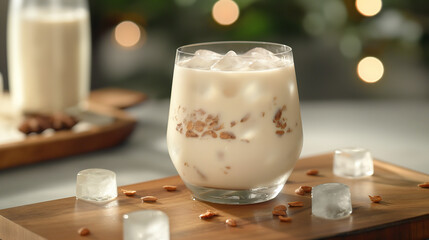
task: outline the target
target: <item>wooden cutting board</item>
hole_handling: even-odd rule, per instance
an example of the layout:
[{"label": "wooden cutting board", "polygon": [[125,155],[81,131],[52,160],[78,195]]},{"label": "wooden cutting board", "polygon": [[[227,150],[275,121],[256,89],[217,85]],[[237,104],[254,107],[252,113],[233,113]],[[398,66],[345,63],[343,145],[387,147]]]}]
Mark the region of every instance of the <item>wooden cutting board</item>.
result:
[{"label": "wooden cutting board", "polygon": [[35,135],[29,136],[22,140],[0,144],[0,169],[2,169],[65,157],[98,150],[111,147],[121,143],[128,138],[134,129],[136,124],[136,120],[123,111],[118,109],[133,106],[145,100],[147,95],[135,91],[113,88],[107,88],[94,91],[90,94],[88,105],[88,110],[99,115],[111,117],[113,120],[110,124],[97,126],[96,125],[85,131],[77,132],[69,130],[57,132],[51,135]]},{"label": "wooden cutting board", "polygon": [[[85,239],[122,239],[122,214],[145,209],[156,209],[164,211],[169,217],[171,239],[296,239],[318,239],[322,238],[339,239],[422,239],[429,238],[429,190],[417,187],[418,183],[429,181],[429,176],[379,161],[375,161],[375,176],[355,180],[337,177],[332,174],[332,153],[299,160],[289,180],[278,197],[265,203],[239,206],[214,204],[193,200],[190,193],[178,176],[121,187],[122,189],[137,190],[137,194],[131,198],[120,193],[117,199],[106,204],[94,204],[78,200],[73,197],[7,209],[0,210],[0,215],[21,226],[27,231],[48,239],[84,239],[76,233],[78,228],[85,226],[92,232]],[[294,190],[301,185],[313,186],[328,182],[339,182],[347,184],[351,188],[353,212],[350,217],[339,220],[324,220],[311,215],[311,197],[295,195]],[[281,222],[271,214],[273,207],[291,201],[303,201],[305,207],[289,208],[287,212],[293,220],[289,223]],[[221,215],[210,220],[200,220],[198,216],[208,209],[216,210]],[[156,203],[141,203],[140,196],[153,195],[159,198]],[[382,195],[383,201],[377,204],[370,201],[367,195]],[[236,219],[238,226],[234,228],[226,226],[224,222],[228,218]],[[310,168],[320,169],[319,176],[308,176],[304,173]],[[176,192],[167,192],[161,187],[168,184],[179,186]],[[14,227],[11,231],[0,232],[0,238],[6,236],[18,228]]]}]

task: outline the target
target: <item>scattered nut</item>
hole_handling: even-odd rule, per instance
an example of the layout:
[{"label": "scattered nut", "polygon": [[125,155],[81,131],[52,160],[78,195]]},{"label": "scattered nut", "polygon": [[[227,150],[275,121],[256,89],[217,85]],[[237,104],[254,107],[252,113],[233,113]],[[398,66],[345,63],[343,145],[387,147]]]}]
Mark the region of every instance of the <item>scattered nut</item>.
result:
[{"label": "scattered nut", "polygon": [[232,227],[236,227],[237,225],[235,220],[233,219],[227,219],[225,222],[226,224]]},{"label": "scattered nut", "polygon": [[134,190],[129,190],[121,189],[122,192],[127,196],[132,196],[136,194],[136,191]]},{"label": "scattered nut", "polygon": [[41,128],[40,124],[37,119],[33,118],[28,118],[30,119],[27,119],[23,122],[21,124],[18,128],[18,130],[27,135],[31,133],[40,133],[47,129],[42,127]]},{"label": "scattered nut", "polygon": [[57,131],[61,130],[65,130],[70,129],[76,125],[78,121],[72,116],[65,114],[61,113],[57,113],[52,115],[51,119],[52,124],[52,128]]},{"label": "scattered nut", "polygon": [[312,187],[310,186],[300,186],[300,188],[301,188],[307,193],[311,193],[312,189]]},{"label": "scattered nut", "polygon": [[190,131],[193,129],[193,122],[191,121],[190,120],[187,124],[187,130]]},{"label": "scattered nut", "polygon": [[52,127],[51,121],[50,117],[42,115],[33,115],[28,117],[21,123],[21,124],[18,129],[20,131],[27,135],[31,133],[35,133],[38,134],[42,132],[47,129]]},{"label": "scattered nut", "polygon": [[31,133],[32,132],[30,126],[28,122],[23,122],[23,124],[22,122],[18,128],[19,131],[27,135]]},{"label": "scattered nut", "polygon": [[27,135],[31,133],[37,133],[37,134],[41,133],[45,130],[51,128],[57,131],[66,129],[70,129],[77,124],[78,120],[72,116],[62,113],[56,113],[52,115],[42,115],[38,114],[32,115],[27,116],[25,120],[21,124],[18,129],[20,131]]},{"label": "scattered nut", "polygon": [[201,219],[209,219],[215,216],[207,212],[206,213],[200,214],[199,217]]},{"label": "scattered nut", "polygon": [[205,131],[202,135],[202,137],[207,136],[209,136],[207,135],[214,137],[212,138],[217,138],[217,133],[212,130],[209,130]]},{"label": "scattered nut", "polygon": [[90,230],[88,228],[84,227],[83,227],[79,229],[78,230],[78,234],[81,236],[86,236],[90,234]]},{"label": "scattered nut", "polygon": [[307,171],[306,174],[309,175],[313,175],[311,176],[318,175],[319,171],[315,169],[311,169]]},{"label": "scattered nut", "polygon": [[234,139],[236,138],[234,134],[229,132],[221,132],[220,134],[220,138],[223,139]]},{"label": "scattered nut", "polygon": [[291,217],[279,216],[278,217],[281,222],[291,222],[292,220],[292,218]]},{"label": "scattered nut", "polygon": [[207,125],[203,122],[201,121],[196,121],[195,126],[195,130],[199,132],[201,132],[205,129],[203,128]]},{"label": "scattered nut", "polygon": [[210,114],[206,117],[205,122],[209,122],[210,121],[214,118],[213,115]]},{"label": "scattered nut", "polygon": [[224,124],[223,123],[220,125],[218,125],[213,128],[213,130],[217,131],[223,129],[224,128]]},{"label": "scattered nut", "polygon": [[199,215],[199,218],[202,219],[209,219],[215,216],[216,216],[220,215],[218,213],[211,210],[206,210],[206,212],[202,214]]},{"label": "scattered nut", "polygon": [[297,195],[305,195],[305,192],[303,188],[300,187],[296,189],[295,192]]},{"label": "scattered nut", "polygon": [[156,202],[157,200],[158,199],[154,196],[143,196],[145,197],[141,197],[141,200],[144,202]]},{"label": "scattered nut", "polygon": [[192,130],[188,130],[186,133],[186,137],[198,137],[198,134],[194,133]]},{"label": "scattered nut", "polygon": [[425,183],[418,184],[417,186],[423,188],[429,188],[429,182],[425,182]]},{"label": "scattered nut", "polygon": [[276,125],[277,128],[285,129],[287,125],[287,123],[285,122],[281,123],[283,122],[278,121]]},{"label": "scattered nut", "polygon": [[286,216],[287,214],[285,210],[273,210],[272,213],[273,215],[278,216]]},{"label": "scattered nut", "polygon": [[164,185],[163,188],[168,191],[176,191],[177,187],[173,185]]},{"label": "scattered nut", "polygon": [[[285,129],[287,125],[287,118],[283,117],[282,116],[283,111],[287,110],[286,109],[286,105],[283,105],[281,109],[280,107],[273,118],[273,123],[274,123],[277,130],[275,133],[279,136],[281,136],[285,134],[284,128]],[[289,133],[291,131],[285,131]]]},{"label": "scattered nut", "polygon": [[274,207],[274,210],[279,210],[286,211],[287,207],[284,205],[278,205]]},{"label": "scattered nut", "polygon": [[234,122],[233,120],[230,124],[231,127],[234,127],[236,124],[235,120]]},{"label": "scattered nut", "polygon": [[217,121],[213,121],[208,125],[208,129],[212,129],[217,126],[218,122]]},{"label": "scattered nut", "polygon": [[304,203],[300,201],[297,201],[293,202],[288,202],[288,206],[291,207],[300,207],[304,206]]},{"label": "scattered nut", "polygon": [[312,189],[312,187],[308,186],[301,186],[295,190],[295,193],[299,195],[305,195],[306,193],[310,193]]},{"label": "scattered nut", "polygon": [[373,203],[378,203],[382,200],[381,196],[372,196],[368,195],[370,199]]},{"label": "scattered nut", "polygon": [[246,121],[250,118],[250,113],[246,114],[240,121],[242,123]]},{"label": "scattered nut", "polygon": [[275,133],[280,136],[284,135],[285,132],[282,130],[277,130]]},{"label": "scattered nut", "polygon": [[282,114],[282,110],[280,108],[276,113],[274,117],[275,122],[276,121],[280,120]]}]

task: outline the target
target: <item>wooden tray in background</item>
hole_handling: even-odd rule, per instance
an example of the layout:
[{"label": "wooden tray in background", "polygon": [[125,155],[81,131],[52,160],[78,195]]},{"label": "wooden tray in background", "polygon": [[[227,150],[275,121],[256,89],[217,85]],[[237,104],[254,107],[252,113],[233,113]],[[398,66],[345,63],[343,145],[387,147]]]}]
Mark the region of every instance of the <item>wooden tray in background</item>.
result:
[{"label": "wooden tray in background", "polygon": [[2,169],[59,158],[103,149],[117,145],[127,139],[132,132],[136,124],[136,120],[124,112],[118,109],[133,106],[145,100],[147,95],[135,91],[112,88],[108,88],[94,91],[90,94],[89,103],[89,110],[98,114],[112,117],[114,119],[111,124],[103,126],[95,126],[87,131],[80,132],[66,131],[61,131],[49,136],[40,135],[30,136],[21,141],[0,144],[0,169]]},{"label": "wooden tray in background", "polygon": [[[318,239],[322,238],[337,239],[424,239],[429,238],[429,190],[417,187],[418,183],[429,181],[429,176],[379,161],[375,161],[375,176],[355,180],[337,177],[332,174],[332,153],[299,160],[291,176],[279,196],[272,200],[264,203],[239,206],[214,204],[192,200],[191,195],[178,176],[126,186],[121,188],[137,190],[137,196],[127,197],[120,193],[117,199],[106,204],[94,204],[77,200],[73,197],[8,209],[0,210],[0,225],[5,229],[0,232],[0,239],[17,239],[16,236],[31,236],[27,239],[84,239],[76,233],[78,228],[85,226],[92,231],[85,239],[122,239],[122,214],[143,209],[158,209],[163,211],[169,216],[171,239],[241,239],[245,240],[258,239]],[[326,220],[311,216],[311,197],[295,195],[294,190],[301,185],[313,186],[328,182],[339,182],[347,184],[350,188],[352,196],[353,212],[350,217],[339,220]],[[271,214],[273,207],[291,201],[304,201],[304,207],[288,208],[288,215],[294,220],[290,223],[281,222]],[[207,209],[218,211],[221,215],[210,220],[200,220],[198,216]],[[140,196],[153,195],[159,198],[156,203],[141,203]],[[383,201],[377,204],[369,201],[368,194],[383,196]],[[178,185],[178,192],[168,192],[161,187],[167,184]],[[239,225],[235,228],[227,227],[224,222],[228,218],[234,218]],[[304,173],[310,168],[320,169],[320,176],[308,176]]]}]

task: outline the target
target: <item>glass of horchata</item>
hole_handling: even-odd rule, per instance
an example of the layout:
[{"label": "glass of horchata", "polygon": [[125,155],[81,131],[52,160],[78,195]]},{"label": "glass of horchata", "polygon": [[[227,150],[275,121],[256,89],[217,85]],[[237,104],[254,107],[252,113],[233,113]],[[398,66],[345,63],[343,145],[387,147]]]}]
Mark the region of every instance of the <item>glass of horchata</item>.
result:
[{"label": "glass of horchata", "polygon": [[249,204],[267,201],[277,196],[283,187],[300,155],[303,139],[299,100],[292,51],[290,47],[280,44],[260,42],[211,42],[184,46],[177,49],[172,88],[168,123],[167,140],[169,154],[181,178],[197,200],[227,204]]}]

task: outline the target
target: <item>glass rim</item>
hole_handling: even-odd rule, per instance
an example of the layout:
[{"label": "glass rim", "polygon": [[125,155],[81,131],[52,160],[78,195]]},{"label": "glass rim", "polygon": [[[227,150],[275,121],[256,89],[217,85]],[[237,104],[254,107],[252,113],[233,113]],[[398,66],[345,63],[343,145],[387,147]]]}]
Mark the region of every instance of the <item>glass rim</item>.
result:
[{"label": "glass rim", "polygon": [[[273,53],[274,57],[275,56],[293,53],[292,52],[292,47],[289,46],[284,44],[270,42],[258,41],[213,41],[209,42],[205,42],[189,44],[181,46],[176,49],[177,54],[185,54],[191,56],[195,56],[195,52],[191,52],[183,50],[186,48],[191,48],[201,46],[217,45],[228,44],[247,44],[264,45],[277,46],[281,48],[282,48],[286,49],[282,51],[277,53]],[[200,48],[203,49],[205,48]]]},{"label": "glass rim", "polygon": [[130,219],[130,220],[134,217],[145,216],[149,215],[151,217],[167,217],[168,219],[168,216],[164,211],[156,209],[145,209],[141,210],[138,210],[129,212],[122,215],[123,219],[127,219],[126,220]]},{"label": "glass rim", "polygon": [[346,147],[344,148],[338,148],[334,150],[335,153],[342,152],[368,152],[370,151],[366,148],[362,147]]},{"label": "glass rim", "polygon": [[330,182],[326,183],[323,183],[315,186],[312,188],[319,188],[323,186],[344,186],[348,188],[349,188],[349,186],[343,183],[335,182]]}]

